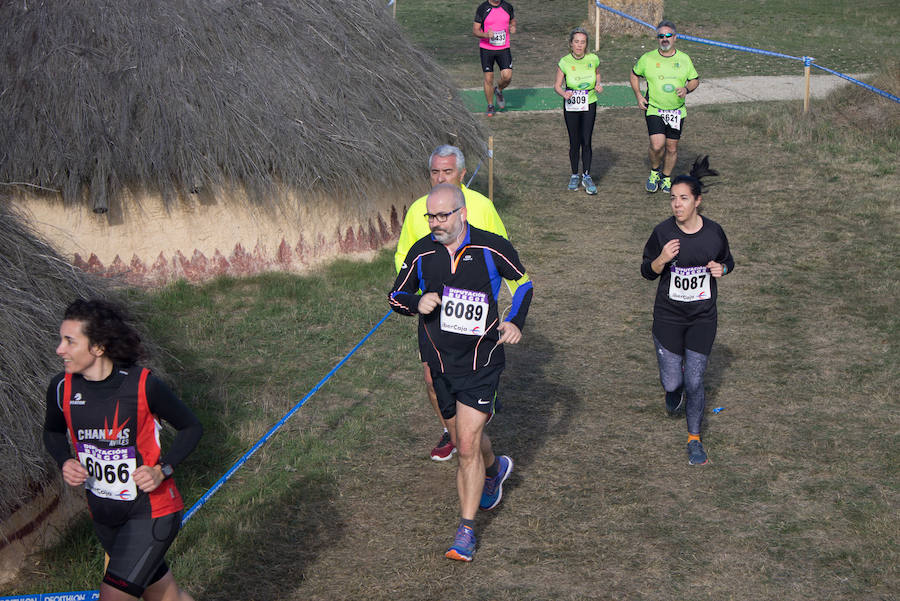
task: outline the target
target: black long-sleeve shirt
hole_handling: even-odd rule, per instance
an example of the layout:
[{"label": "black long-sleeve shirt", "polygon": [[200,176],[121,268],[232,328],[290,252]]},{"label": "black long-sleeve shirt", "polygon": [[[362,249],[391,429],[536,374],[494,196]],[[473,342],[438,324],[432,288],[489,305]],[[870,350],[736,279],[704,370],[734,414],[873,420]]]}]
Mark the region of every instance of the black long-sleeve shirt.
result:
[{"label": "black long-sleeve shirt", "polygon": [[419,315],[419,340],[422,359],[433,369],[441,373],[462,374],[486,367],[503,365],[505,359],[502,345],[498,345],[500,321],[497,304],[497,297],[503,279],[516,281],[517,286],[507,318],[522,331],[533,293],[533,286],[511,243],[500,236],[468,225],[466,236],[452,257],[445,246],[428,235],[416,242],[408,253],[389,296],[390,307],[403,315],[418,315],[418,303],[423,293],[434,292],[443,298],[443,304],[428,315]]},{"label": "black long-sleeve shirt", "polygon": [[[730,251],[727,238],[721,225],[706,217],[702,217],[703,224],[700,230],[692,234],[685,233],[678,226],[673,216],[656,226],[644,247],[641,274],[650,281],[660,277],[654,305],[654,320],[662,322],[683,325],[698,321],[715,321],[717,317],[717,280],[708,275],[711,295],[708,299],[686,302],[670,299],[671,268],[705,267],[711,260],[723,264],[729,274],[733,271],[735,263]],[[661,274],[655,273],[650,265],[660,254],[666,243],[675,238],[680,238],[679,254],[670,262],[665,265]]]}]

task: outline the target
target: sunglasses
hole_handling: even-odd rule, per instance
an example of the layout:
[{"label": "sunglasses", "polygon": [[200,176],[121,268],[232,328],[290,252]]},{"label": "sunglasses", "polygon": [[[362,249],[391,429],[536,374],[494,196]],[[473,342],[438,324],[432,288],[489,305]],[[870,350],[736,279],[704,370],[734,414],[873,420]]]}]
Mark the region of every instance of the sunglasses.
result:
[{"label": "sunglasses", "polygon": [[670,38],[675,36],[677,34],[671,33],[666,33],[664,34],[657,34],[657,38],[661,39],[666,38]]}]

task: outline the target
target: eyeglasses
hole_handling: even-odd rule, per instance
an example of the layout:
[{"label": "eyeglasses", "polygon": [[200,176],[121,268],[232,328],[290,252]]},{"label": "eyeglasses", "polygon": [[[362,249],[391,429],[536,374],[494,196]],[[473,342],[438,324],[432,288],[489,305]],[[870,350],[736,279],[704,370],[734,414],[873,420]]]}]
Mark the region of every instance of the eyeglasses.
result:
[{"label": "eyeglasses", "polygon": [[670,38],[675,36],[677,34],[673,33],[666,33],[664,34],[657,34],[657,38],[661,39],[666,38]]},{"label": "eyeglasses", "polygon": [[463,206],[461,206],[449,212],[444,212],[432,214],[433,213],[425,213],[424,215],[429,221],[434,220],[439,223],[443,223],[447,221],[449,217],[455,213],[463,208]]}]

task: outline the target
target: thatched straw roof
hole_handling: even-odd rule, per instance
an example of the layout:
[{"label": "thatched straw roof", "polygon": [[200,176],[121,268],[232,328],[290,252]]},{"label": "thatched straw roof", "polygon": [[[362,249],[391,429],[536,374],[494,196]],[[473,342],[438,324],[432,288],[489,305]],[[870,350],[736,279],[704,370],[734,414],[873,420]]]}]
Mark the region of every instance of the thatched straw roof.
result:
[{"label": "thatched straw roof", "polygon": [[445,72],[404,38],[384,0],[267,0],[236,2],[221,0],[19,0],[0,3],[0,83],[0,183],[58,190],[67,202],[87,202],[102,212],[123,190],[160,192],[169,200],[202,187],[236,186],[249,191],[253,201],[269,202],[273,183],[356,194],[368,186],[421,181],[423,160],[437,143],[450,141],[467,149],[474,158],[482,154],[484,136],[458,100]]},{"label": "thatched straw roof", "polygon": [[54,351],[58,341],[58,329],[64,309],[75,298],[109,298],[108,284],[97,280],[74,268],[31,231],[20,217],[8,211],[5,200],[0,195],[0,367],[0,505],[0,523],[19,502],[31,500],[29,494],[39,489],[48,477],[57,477],[58,471],[43,447],[42,438],[46,388],[50,377],[63,369]]}]

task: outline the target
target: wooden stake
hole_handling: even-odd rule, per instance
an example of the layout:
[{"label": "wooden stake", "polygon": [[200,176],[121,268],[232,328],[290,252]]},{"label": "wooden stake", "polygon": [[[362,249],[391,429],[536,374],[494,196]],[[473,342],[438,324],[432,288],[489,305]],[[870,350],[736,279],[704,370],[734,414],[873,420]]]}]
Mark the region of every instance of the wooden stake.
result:
[{"label": "wooden stake", "polygon": [[493,202],[493,136],[489,136],[488,161],[488,170],[489,182],[488,187],[489,195],[489,199]]},{"label": "wooden stake", "polygon": [[393,17],[395,20],[396,18],[397,0],[394,0],[392,7]]},{"label": "wooden stake", "polygon": [[599,45],[600,23],[600,7],[595,4],[595,52],[599,51]]},{"label": "wooden stake", "polygon": [[808,114],[810,102],[810,76],[811,68],[810,66],[813,59],[810,57],[804,57],[805,92],[804,99],[804,105],[803,112]]}]

